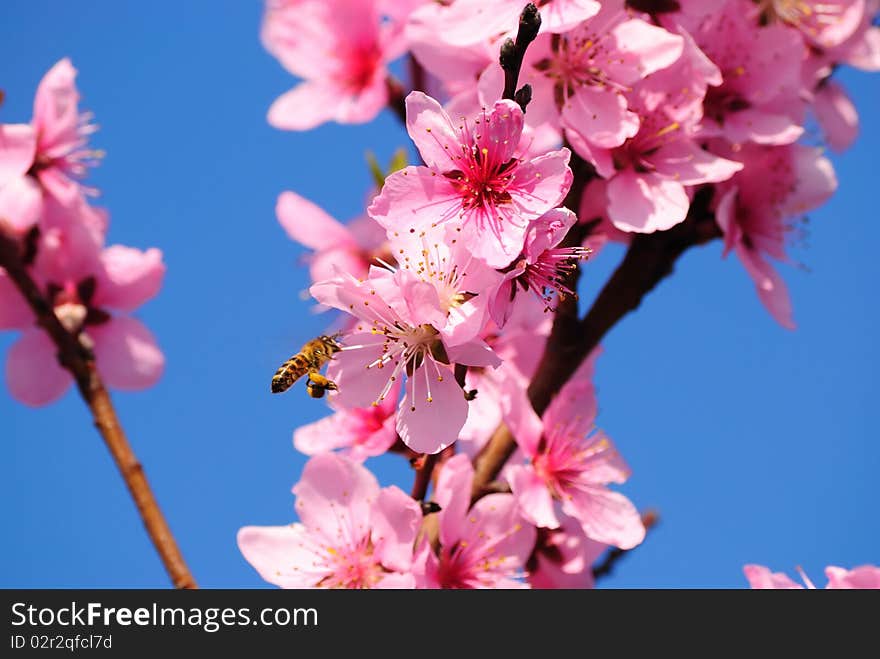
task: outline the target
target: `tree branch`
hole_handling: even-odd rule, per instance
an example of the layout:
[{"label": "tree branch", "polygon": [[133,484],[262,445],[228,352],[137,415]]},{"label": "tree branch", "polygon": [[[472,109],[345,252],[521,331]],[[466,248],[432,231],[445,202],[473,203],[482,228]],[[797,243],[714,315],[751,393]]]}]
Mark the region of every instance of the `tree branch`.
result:
[{"label": "tree branch", "polygon": [[53,309],[31,276],[23,260],[18,242],[6,234],[0,226],[0,265],[23,296],[36,316],[38,325],[46,331],[58,349],[59,363],[72,374],[82,397],[90,410],[96,427],[104,440],[136,505],[148,533],[173,583],[176,588],[197,588],[196,584],[185,562],[169,527],[152,492],[142,467],[128,442],[117,416],[110,397],[95,367],[94,356],[75,335],[67,331],[57,318]]}]

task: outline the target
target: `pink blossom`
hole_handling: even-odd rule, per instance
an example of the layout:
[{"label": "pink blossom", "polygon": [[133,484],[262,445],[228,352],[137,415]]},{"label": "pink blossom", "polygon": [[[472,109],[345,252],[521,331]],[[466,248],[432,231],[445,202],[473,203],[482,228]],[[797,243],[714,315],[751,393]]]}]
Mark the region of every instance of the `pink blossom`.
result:
[{"label": "pink blossom", "polygon": [[389,176],[381,192],[368,209],[369,215],[390,232],[420,232],[438,224],[452,221],[473,253],[493,267],[504,267],[521,252],[528,223],[561,203],[572,182],[572,174],[568,167],[569,151],[563,148],[533,159],[526,159],[518,154],[523,125],[523,112],[515,102],[502,100],[473,119],[462,118],[456,125],[435,99],[415,91],[407,97],[407,129],[427,166],[406,168]]},{"label": "pink blossom", "polygon": [[789,231],[788,220],[822,204],[836,190],[837,182],[832,165],[817,149],[796,144],[777,147],[749,145],[735,155],[745,166],[741,172],[718,189],[716,218],[725,236],[725,253],[734,250],[755,283],[761,301],[781,326],[794,329],[791,304],[785,283],[767,259],[768,256],[780,261],[788,261],[785,251],[786,237]]},{"label": "pink blossom", "polygon": [[50,195],[62,208],[77,205],[78,199],[86,190],[79,181],[100,156],[100,152],[87,148],[87,138],[96,128],[89,123],[92,115],[80,113],[78,109],[79,94],[75,86],[76,71],[69,60],[65,58],[56,63],[41,80],[35,96],[33,118],[30,124],[0,124],[0,215],[15,231],[24,232],[39,221],[44,212],[44,198]]},{"label": "pink blossom", "polygon": [[562,512],[577,519],[588,537],[598,542],[628,549],[638,545],[645,537],[645,528],[634,505],[623,495],[607,488],[608,483],[623,483],[629,476],[629,469],[609,439],[600,431],[594,430],[596,403],[591,380],[595,353],[556,396],[540,421],[535,414],[521,416],[521,422],[513,430],[520,448],[529,461],[527,465],[515,464],[507,469],[506,476],[525,518],[539,527],[559,528],[560,521],[554,501],[559,502]]},{"label": "pink blossom", "polygon": [[261,38],[265,46],[289,72],[304,79],[298,86],[279,97],[268,110],[268,122],[277,128],[291,130],[308,130],[327,121],[349,124],[370,122],[387,104],[388,97],[386,64],[403,53],[399,30],[381,22],[379,0],[267,0]]},{"label": "pink blossom", "polygon": [[[438,12],[434,27],[439,41],[454,46],[467,46],[505,36],[515,36],[518,28],[519,17],[526,3],[519,0],[457,0],[442,12]],[[535,3],[540,10],[542,31],[557,33],[566,31],[595,15],[600,9],[600,3],[595,0],[543,0]]]},{"label": "pink blossom", "polygon": [[[521,81],[533,87],[533,102],[528,106],[527,121],[536,126],[547,120],[577,134],[579,138],[599,148],[614,148],[638,132],[639,116],[628,108],[626,94],[637,81],[673,63],[680,57],[683,47],[683,38],[639,19],[630,18],[624,10],[608,5],[596,16],[562,35],[541,35],[527,50]],[[503,89],[503,70],[494,62],[484,72],[480,82],[481,93],[488,98]]]},{"label": "pink blossom", "polygon": [[571,227],[577,222],[577,216],[568,209],[561,208],[550,211],[530,224],[527,230],[523,252],[507,273],[490,303],[490,312],[494,321],[500,327],[504,326],[512,312],[517,292],[530,290],[545,302],[545,311],[555,310],[552,306],[555,297],[561,298],[577,295],[565,283],[565,278],[576,268],[578,260],[586,257],[590,252],[582,247],[557,247]]},{"label": "pink blossom", "polygon": [[817,89],[814,94],[812,108],[817,120],[821,127],[827,144],[834,150],[840,152],[849,148],[858,136],[859,128],[859,118],[855,106],[843,87],[831,79],[826,79]]},{"label": "pink blossom", "polygon": [[[835,566],[826,567],[825,572],[828,582],[825,589],[880,589],[880,567],[869,565],[862,565],[849,570]],[[803,589],[804,586],[794,581],[784,573],[773,573],[766,567],[754,564],[748,564],[743,567],[743,571],[752,589]],[[817,588],[801,568],[797,568],[807,589]]]},{"label": "pink blossom", "polygon": [[591,589],[595,584],[591,567],[607,548],[607,545],[593,541],[587,537],[578,521],[571,517],[563,516],[559,528],[555,529],[538,528],[538,539],[533,553],[527,565],[529,583],[536,589]]},{"label": "pink blossom", "polygon": [[368,458],[383,454],[395,443],[397,436],[395,411],[397,407],[399,387],[393,387],[388,396],[377,405],[364,408],[338,409],[332,415],[298,428],[294,433],[293,439],[295,448],[306,455],[314,455],[342,448],[342,454],[357,462],[362,462]]},{"label": "pink blossom", "polygon": [[865,13],[865,0],[796,0],[760,0],[759,5],[761,13],[765,20],[782,24],[795,28],[809,41],[816,46],[823,48],[830,48],[838,45],[850,38],[860,24]]},{"label": "pink blossom", "polygon": [[308,257],[312,282],[321,281],[333,277],[337,268],[358,277],[366,276],[371,263],[376,256],[391,258],[386,245],[385,232],[366,216],[360,217],[345,225],[339,222],[314,203],[290,191],[285,191],[278,198],[276,213],[280,224],[291,238],[315,252]]},{"label": "pink blossom", "polygon": [[456,455],[443,464],[437,483],[434,499],[439,505],[440,547],[436,554],[424,543],[418,554],[420,587],[454,589],[499,588],[524,588],[528,586],[518,579],[524,572],[524,565],[535,544],[535,529],[523,521],[517,512],[515,500],[508,494],[489,494],[470,506],[470,495],[473,477],[473,467],[465,455]]},{"label": "pink blossom", "polygon": [[328,373],[340,388],[333,397],[336,403],[347,408],[358,408],[381,404],[397,381],[406,376],[405,392],[397,417],[397,430],[402,440],[417,453],[436,453],[455,441],[468,413],[468,405],[461,387],[455,380],[452,365],[458,363],[479,366],[498,366],[498,359],[478,336],[485,317],[487,303],[480,284],[481,275],[492,274],[484,265],[463,252],[461,247],[425,236],[427,241],[422,249],[414,242],[392,242],[392,250],[402,267],[395,271],[372,267],[367,279],[360,280],[341,272],[336,278],[313,285],[310,292],[321,303],[350,313],[361,320],[343,340],[343,350],[333,359]]},{"label": "pink blossom", "polygon": [[421,518],[419,505],[395,486],[380,489],[374,476],[362,466],[340,455],[327,453],[311,458],[306,464],[300,481],[293,489],[296,499],[295,508],[301,522],[279,527],[244,527],[237,533],[238,546],[245,558],[266,581],[284,588],[411,588],[416,585],[412,572],[413,546]]},{"label": "pink blossom", "polygon": [[[67,329],[80,335],[82,340],[93,347],[98,371],[107,385],[118,389],[131,390],[150,387],[159,379],[164,367],[164,357],[151,333],[140,321],[125,315],[111,315],[110,310],[130,312],[155,296],[161,286],[165,268],[160,251],[154,248],[144,251],[117,245],[102,250],[76,236],[87,223],[83,220],[70,223],[66,229],[52,228],[41,233],[33,275],[54,308],[55,314]],[[0,278],[0,308],[12,309],[0,314],[0,328],[22,330],[22,336],[11,346],[6,363],[6,378],[11,394],[26,405],[39,406],[52,402],[64,394],[73,379],[57,362],[57,349],[42,329],[35,326],[33,315],[21,306],[20,295]]]},{"label": "pink blossom", "polygon": [[704,100],[705,116],[701,131],[702,135],[721,136],[734,143],[753,141],[766,144],[784,144],[794,142],[803,132],[804,104],[801,98],[801,68],[806,52],[800,35],[782,25],[776,24],[759,27],[743,8],[739,0],[727,2],[721,10],[711,14],[694,32],[694,37],[700,47],[720,69],[723,79],[722,84],[709,89]]}]

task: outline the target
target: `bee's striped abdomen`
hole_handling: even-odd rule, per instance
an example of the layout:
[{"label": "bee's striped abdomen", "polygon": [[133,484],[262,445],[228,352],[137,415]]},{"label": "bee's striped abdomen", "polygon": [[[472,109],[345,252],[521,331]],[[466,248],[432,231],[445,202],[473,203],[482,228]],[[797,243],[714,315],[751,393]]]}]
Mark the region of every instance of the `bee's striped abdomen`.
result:
[{"label": "bee's striped abdomen", "polygon": [[297,380],[309,371],[310,365],[307,359],[301,354],[296,354],[279,367],[272,379],[271,388],[272,393],[280,393],[285,391],[291,387]]}]

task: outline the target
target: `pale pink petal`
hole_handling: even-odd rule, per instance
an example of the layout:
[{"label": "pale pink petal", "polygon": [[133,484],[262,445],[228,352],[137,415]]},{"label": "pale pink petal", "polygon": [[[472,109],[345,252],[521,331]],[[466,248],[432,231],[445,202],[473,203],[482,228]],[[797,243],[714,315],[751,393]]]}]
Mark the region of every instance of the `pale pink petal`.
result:
[{"label": "pale pink petal", "polygon": [[319,454],[350,445],[356,439],[352,432],[353,428],[348,411],[343,410],[309,424],[300,427],[295,430],[293,436],[294,447],[300,452],[310,456]]},{"label": "pale pink petal", "polygon": [[276,214],[279,222],[290,238],[311,249],[318,250],[323,250],[331,248],[341,248],[354,242],[348,229],[312,202],[291,191],[285,191],[280,194],[276,206]]},{"label": "pale pink petal", "polygon": [[748,564],[743,567],[743,571],[752,589],[803,589],[803,586],[795,582],[783,573],[773,573],[766,567],[754,564]]},{"label": "pale pink petal", "polygon": [[709,182],[720,182],[728,179],[743,168],[743,164],[735,161],[719,157],[704,150],[690,140],[677,140],[660,148],[656,154],[651,157],[658,174],[672,178],[681,185],[692,185]]},{"label": "pale pink petal", "polygon": [[455,442],[468,414],[468,405],[461,388],[456,381],[451,370],[437,365],[432,359],[427,359],[407,380],[405,386],[405,394],[399,409],[397,421],[397,429],[401,439],[409,448],[419,453],[436,453]]},{"label": "pale pink petal", "polygon": [[443,546],[451,547],[460,537],[463,531],[468,510],[470,506],[471,490],[474,471],[470,461],[465,454],[457,454],[442,464],[433,497],[434,501],[441,507],[440,518],[440,541]]},{"label": "pale pink petal", "polygon": [[555,247],[562,241],[569,230],[578,221],[577,214],[566,208],[557,208],[549,211],[539,218],[531,222],[526,234],[524,249],[524,254],[530,263],[535,263],[544,251]]},{"label": "pale pink petal", "polygon": [[787,287],[784,281],[772,265],[755,250],[751,249],[740,243],[735,248],[738,256],[755,284],[761,302],[779,324],[788,329],[792,330],[796,327],[793,317],[793,310]]},{"label": "pale pink petal", "polygon": [[269,124],[279,129],[301,131],[310,130],[325,122],[332,120],[345,100],[343,91],[327,82],[310,80],[304,82],[277,98],[270,107],[267,117]]},{"label": "pale pink petal", "polygon": [[446,346],[447,350],[447,354],[452,362],[478,367],[488,367],[497,368],[502,363],[501,360],[488,344],[481,340],[477,339],[460,345]]},{"label": "pale pink petal", "polygon": [[607,191],[609,201],[608,214],[615,227],[623,231],[646,233],[669,229],[685,219],[690,203],[684,187],[676,181],[669,180],[652,173],[638,174],[631,170],[622,170],[608,182]]},{"label": "pale pink petal", "polygon": [[544,527],[553,529],[558,528],[559,522],[552,497],[545,483],[532,468],[521,465],[514,465],[508,470],[507,474],[512,492],[519,506],[521,513],[526,520],[539,527]]},{"label": "pale pink petal", "polygon": [[684,42],[683,38],[664,29],[638,19],[625,21],[614,28],[613,32],[620,57],[615,57],[607,66],[614,79],[624,84],[634,84],[638,78],[624,75],[622,69],[631,67],[637,70],[638,77],[644,77],[673,64],[681,56],[684,49]]},{"label": "pale pink petal", "polygon": [[446,112],[435,99],[420,91],[413,91],[406,98],[406,128],[427,167],[440,172],[452,171],[459,167],[453,158],[461,152],[461,140]]},{"label": "pale pink petal", "polygon": [[237,535],[237,544],[243,556],[265,581],[284,588],[314,588],[326,574],[327,570],[316,566],[321,557],[316,554],[308,533],[300,523],[285,526],[271,527],[250,526],[241,528]]},{"label": "pale pink petal", "polygon": [[813,110],[822,129],[826,140],[830,147],[836,151],[843,151],[850,147],[857,137],[859,130],[859,118],[856,108],[843,87],[833,80],[828,80],[816,91],[813,102]]},{"label": "pale pink petal", "polygon": [[37,173],[37,179],[47,195],[54,197],[62,206],[74,206],[78,203],[78,198],[83,196],[83,189],[79,182],[67,176],[62,169],[55,167],[41,168]]},{"label": "pale pink petal", "polygon": [[126,316],[117,316],[100,325],[87,327],[87,333],[93,340],[95,345],[94,349],[98,371],[109,386],[124,390],[136,390],[154,386],[164,371],[165,359],[152,334],[139,320]]},{"label": "pale pink petal", "polygon": [[401,288],[401,294],[407,305],[408,317],[412,319],[416,325],[427,324],[437,327],[444,327],[447,315],[441,305],[437,288],[432,284],[413,278],[404,282]]},{"label": "pale pink petal", "polygon": [[763,108],[748,108],[741,111],[729,113],[725,118],[723,133],[728,140],[735,143],[750,142],[774,145],[789,144],[799,139],[804,133],[804,128],[787,113],[769,111]]},{"label": "pale pink petal", "polygon": [[529,581],[533,588],[542,589],[555,589],[568,588],[587,589],[595,586],[591,567],[608,546],[594,541],[586,537],[579,523],[573,518],[565,516],[562,520],[561,528],[550,535],[545,542],[553,552],[543,551],[541,545],[537,547],[534,555],[537,560],[537,568],[529,574]]},{"label": "pale pink petal", "polygon": [[[534,458],[538,452],[538,446],[544,430],[544,425],[536,413],[527,395],[526,387],[517,382],[511,377],[504,377],[500,383],[501,396],[500,404],[505,421],[511,429],[518,445],[528,458]],[[502,367],[502,374],[506,372],[507,366],[506,362]]]},{"label": "pale pink petal", "polygon": [[0,124],[0,189],[13,179],[25,175],[33,163],[36,150],[36,136],[31,124]]},{"label": "pale pink petal", "polygon": [[23,329],[33,324],[35,316],[17,288],[12,282],[4,270],[0,267],[0,330],[7,329]]},{"label": "pale pink petal", "polygon": [[32,176],[20,176],[10,180],[4,185],[0,186],[0,219],[18,233],[24,233],[32,227],[39,221],[43,207],[43,197],[39,186]]},{"label": "pale pink petal", "polygon": [[509,494],[489,494],[476,502],[467,514],[467,521],[463,524],[460,539],[468,544],[473,552],[483,557],[493,564],[493,571],[500,572],[505,571],[509,573],[523,568],[535,545],[536,529],[520,516],[515,498]]},{"label": "pale pink petal", "polygon": [[[349,447],[344,453],[355,461],[362,462],[368,458],[377,456],[386,453],[397,440],[396,417],[393,413],[385,419],[381,427],[365,438],[361,438],[358,442]],[[396,407],[397,401],[397,394],[390,394],[384,402],[392,402]]]},{"label": "pale pink petal", "polygon": [[362,466],[336,453],[325,453],[313,457],[306,463],[300,481],[292,488],[296,498],[295,509],[301,521],[313,535],[326,539],[327,543],[335,547],[355,547],[369,531],[371,520],[371,512],[379,494],[379,486],[373,474]]},{"label": "pale pink petal", "polygon": [[515,182],[508,190],[514,202],[519,208],[530,219],[539,217],[549,210],[560,205],[571,187],[573,176],[568,164],[572,154],[566,147],[523,163],[517,170]]},{"label": "pale pink petal", "polygon": [[827,201],[839,186],[833,165],[829,159],[823,156],[821,149],[802,145],[793,145],[791,155],[795,171],[796,189],[785,199],[783,212],[787,215],[799,215],[815,208]]},{"label": "pale pink petal", "polygon": [[387,178],[381,192],[373,201],[368,209],[368,214],[391,234],[393,232],[420,231],[438,222],[458,218],[462,208],[462,198],[457,188],[448,178],[438,175],[425,167],[410,166],[393,174]]},{"label": "pale pink petal", "polygon": [[395,589],[404,590],[417,588],[416,575],[393,572],[384,574],[372,587],[375,589]]},{"label": "pale pink petal", "polygon": [[567,99],[562,109],[562,124],[567,130],[579,133],[583,139],[600,148],[611,148],[619,146],[637,133],[640,125],[638,115],[628,110],[625,97],[608,88],[594,88],[587,85],[577,88],[574,94]]},{"label": "pale pink petal", "polygon": [[97,278],[98,284],[94,301],[95,306],[108,307],[124,311],[132,311],[154,297],[160,290],[165,272],[162,252],[154,247],[144,251],[120,245],[114,245],[102,251],[101,256],[102,269],[98,273]]},{"label": "pale pink petal", "polygon": [[599,486],[581,486],[569,489],[562,501],[563,510],[580,522],[586,535],[595,541],[625,549],[630,549],[641,543],[645,536],[645,529],[638,511],[629,499],[621,494]]},{"label": "pale pink petal", "polygon": [[356,278],[363,278],[367,276],[370,265],[367,255],[358,248],[353,247],[347,243],[343,243],[344,247],[323,249],[310,255],[306,258],[309,268],[309,276],[314,283],[334,278],[339,271],[349,273]]},{"label": "pale pink petal", "polygon": [[484,149],[491,153],[494,160],[503,163],[508,161],[516,155],[524,125],[524,115],[518,104],[510,100],[497,100],[488,115],[484,114],[479,117],[479,128],[475,128],[475,146],[479,149]]},{"label": "pale pink petal", "polygon": [[357,333],[346,337],[346,343],[350,346],[364,345],[364,348],[346,349],[334,356],[327,371],[327,376],[337,384],[339,389],[333,396],[333,403],[346,408],[367,408],[377,401],[382,391],[392,374],[390,367],[380,368],[377,362],[383,354],[383,343],[381,335],[377,336],[365,333]]},{"label": "pale pink petal", "polygon": [[78,102],[79,95],[75,85],[76,71],[69,59],[65,58],[58,62],[45,74],[38,87],[35,97],[33,122],[38,138],[38,150],[50,157],[63,156],[80,143]]},{"label": "pale pink petal", "polygon": [[73,380],[72,376],[59,365],[57,357],[58,350],[43,329],[32,328],[25,331],[9,350],[6,363],[6,378],[11,395],[21,402],[34,407],[46,405],[58,399],[66,392]]},{"label": "pale pink petal", "polygon": [[413,547],[422,519],[421,508],[417,502],[394,485],[381,489],[373,509],[371,538],[374,546],[374,554],[384,567],[396,571],[405,572],[411,569],[413,556]]},{"label": "pale pink petal", "polygon": [[827,587],[831,589],[880,589],[880,568],[872,565],[862,565],[849,570],[840,567],[832,566],[826,567],[825,573],[829,581]]}]

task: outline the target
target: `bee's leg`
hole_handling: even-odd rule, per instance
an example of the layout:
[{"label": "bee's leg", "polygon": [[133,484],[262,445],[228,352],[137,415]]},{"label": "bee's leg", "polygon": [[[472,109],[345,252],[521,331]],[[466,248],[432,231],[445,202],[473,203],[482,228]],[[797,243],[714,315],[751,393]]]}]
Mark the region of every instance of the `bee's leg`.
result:
[{"label": "bee's leg", "polygon": [[306,386],[308,395],[313,398],[322,398],[325,392],[325,388],[319,385],[314,385],[309,381]]},{"label": "bee's leg", "polygon": [[326,390],[338,390],[336,383],[317,372],[309,372],[309,382],[308,386],[314,385]]}]

